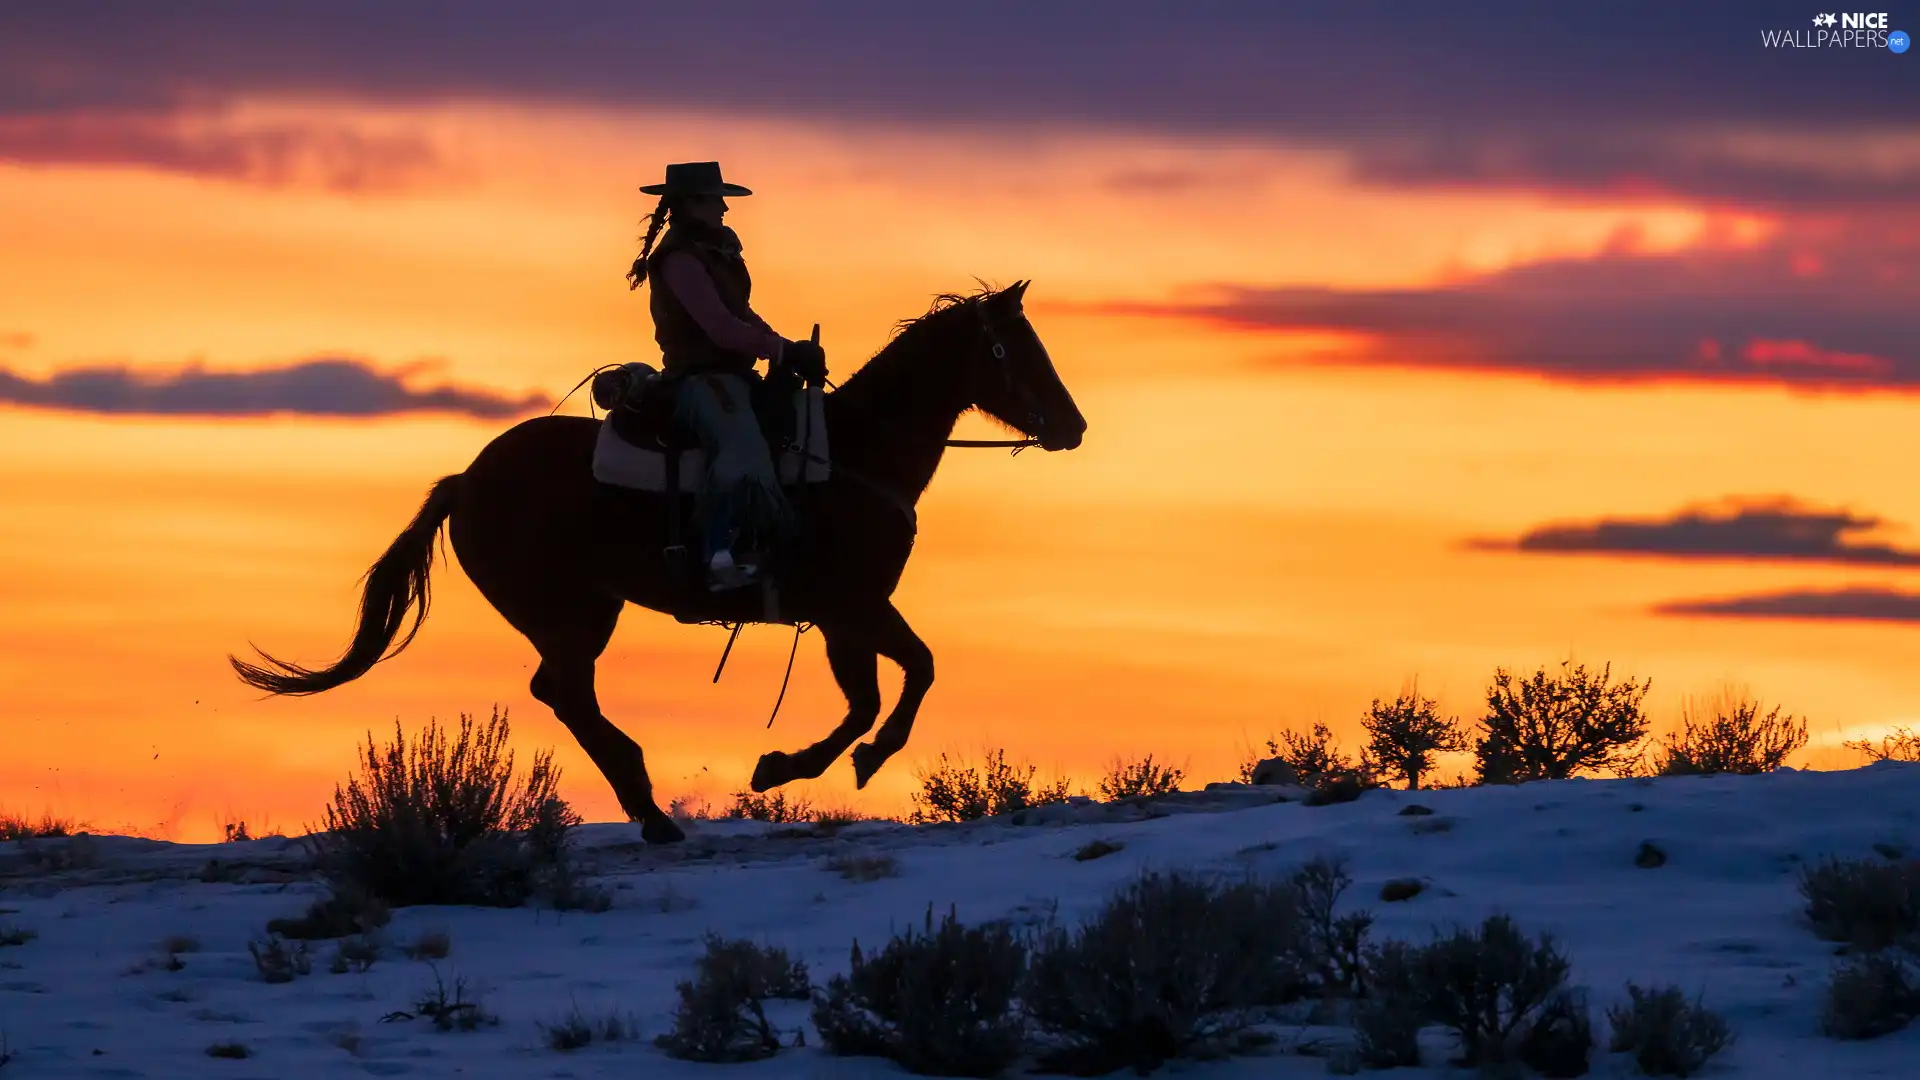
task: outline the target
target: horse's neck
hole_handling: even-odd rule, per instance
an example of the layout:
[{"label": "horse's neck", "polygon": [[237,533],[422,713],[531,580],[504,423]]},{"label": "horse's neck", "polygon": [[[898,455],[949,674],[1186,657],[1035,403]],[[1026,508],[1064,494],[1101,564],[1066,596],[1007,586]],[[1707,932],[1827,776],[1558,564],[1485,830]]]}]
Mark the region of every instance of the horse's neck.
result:
[{"label": "horse's neck", "polygon": [[834,460],[914,501],[925,491],[942,459],[946,442],[966,404],[959,390],[960,370],[957,351],[946,345],[903,356],[882,353],[828,398],[831,443]]}]

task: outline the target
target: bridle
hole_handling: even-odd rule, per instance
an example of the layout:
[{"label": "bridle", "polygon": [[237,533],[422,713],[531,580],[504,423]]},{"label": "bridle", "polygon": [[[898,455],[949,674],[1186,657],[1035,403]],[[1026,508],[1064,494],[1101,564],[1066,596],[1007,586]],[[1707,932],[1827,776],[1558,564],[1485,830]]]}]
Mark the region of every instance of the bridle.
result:
[{"label": "bridle", "polygon": [[[1046,425],[1040,407],[1029,386],[1015,379],[1008,351],[995,330],[998,326],[1025,319],[1024,311],[1018,307],[1012,316],[989,320],[984,301],[976,301],[982,341],[1006,390],[1019,401],[1025,412],[1026,427],[1030,430],[1044,430]],[[1028,436],[1020,439],[992,440],[947,439],[944,445],[954,448],[1013,448],[1015,453],[1040,443],[1039,436]]]}]

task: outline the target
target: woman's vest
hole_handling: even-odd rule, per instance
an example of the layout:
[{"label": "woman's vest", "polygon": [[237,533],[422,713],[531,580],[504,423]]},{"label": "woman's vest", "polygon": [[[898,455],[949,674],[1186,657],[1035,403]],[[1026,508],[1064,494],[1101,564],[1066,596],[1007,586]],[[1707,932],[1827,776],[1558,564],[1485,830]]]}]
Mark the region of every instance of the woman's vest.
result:
[{"label": "woman's vest", "polygon": [[[662,352],[665,372],[672,376],[706,372],[751,374],[756,358],[750,354],[722,348],[711,339],[664,282],[655,280],[649,293],[656,340]],[[750,322],[749,298],[752,285],[737,235],[729,228],[675,222],[649,256],[649,263],[657,266],[664,257],[679,250],[695,257],[706,269],[725,308],[736,317]]]}]

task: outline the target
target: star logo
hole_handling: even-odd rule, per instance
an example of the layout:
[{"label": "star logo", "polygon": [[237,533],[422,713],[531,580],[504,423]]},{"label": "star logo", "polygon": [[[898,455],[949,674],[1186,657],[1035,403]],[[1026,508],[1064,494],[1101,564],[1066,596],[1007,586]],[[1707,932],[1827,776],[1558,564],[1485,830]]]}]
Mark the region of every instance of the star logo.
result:
[{"label": "star logo", "polygon": [[1831,13],[1823,13],[1815,16],[1812,20],[1813,25],[1817,26],[1832,27],[1837,23],[1837,17]]}]

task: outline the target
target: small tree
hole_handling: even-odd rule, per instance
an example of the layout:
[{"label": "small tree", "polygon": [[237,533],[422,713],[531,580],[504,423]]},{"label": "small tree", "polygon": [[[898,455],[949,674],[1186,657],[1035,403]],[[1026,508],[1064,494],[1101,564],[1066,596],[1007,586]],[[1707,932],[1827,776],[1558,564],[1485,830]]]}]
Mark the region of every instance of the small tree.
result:
[{"label": "small tree", "polygon": [[1731,690],[1708,702],[1689,702],[1684,711],[1682,730],[1669,739],[1654,765],[1661,776],[1728,773],[1749,775],[1772,771],[1782,767],[1786,758],[1806,745],[1809,736],[1805,722],[1792,716],[1781,717],[1778,706],[1762,716],[1759,702]]},{"label": "small tree", "polygon": [[1388,703],[1375,699],[1363,723],[1370,739],[1362,756],[1370,773],[1403,778],[1410,790],[1419,790],[1422,778],[1434,768],[1436,753],[1465,751],[1471,748],[1466,736],[1459,728],[1457,718],[1443,718],[1437,713],[1436,700],[1420,697],[1417,686]]},{"label": "small tree", "polygon": [[1597,673],[1565,660],[1558,675],[1550,675],[1545,667],[1521,681],[1505,669],[1498,669],[1487,695],[1489,712],[1480,722],[1480,735],[1474,748],[1481,783],[1517,783],[1534,780],[1565,779],[1581,771],[1625,767],[1639,756],[1638,748],[1647,735],[1648,720],[1641,706],[1651,682],[1610,682],[1610,664]]}]

